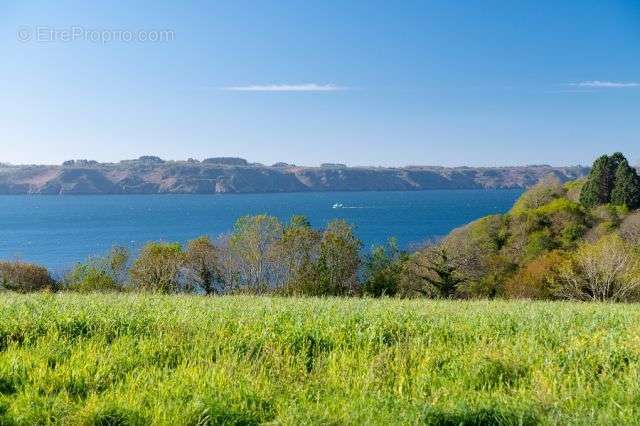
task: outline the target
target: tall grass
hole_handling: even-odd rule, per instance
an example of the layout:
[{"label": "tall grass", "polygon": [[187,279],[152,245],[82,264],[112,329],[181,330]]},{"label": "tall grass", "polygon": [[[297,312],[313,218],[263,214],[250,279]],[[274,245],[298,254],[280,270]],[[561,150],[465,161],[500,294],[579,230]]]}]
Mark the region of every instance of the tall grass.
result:
[{"label": "tall grass", "polygon": [[640,305],[628,305],[513,302],[467,302],[346,299],[294,299],[255,297],[220,297],[125,295],[0,295],[0,425],[54,423],[108,425],[143,424],[430,424],[637,424],[640,417]]}]

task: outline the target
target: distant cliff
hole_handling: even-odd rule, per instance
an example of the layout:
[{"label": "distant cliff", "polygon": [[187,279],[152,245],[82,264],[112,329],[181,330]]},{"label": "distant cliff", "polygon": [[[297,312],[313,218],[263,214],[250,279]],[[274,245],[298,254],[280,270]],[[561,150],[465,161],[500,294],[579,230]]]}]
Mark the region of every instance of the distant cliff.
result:
[{"label": "distant cliff", "polygon": [[165,161],[157,157],[147,156],[134,160],[125,160],[118,163],[101,163],[85,160],[72,160],[59,165],[11,165],[0,163],[0,194],[147,194],[170,193],[202,194],[225,193],[298,192],[321,191],[398,191],[444,189],[515,188],[527,188],[542,178],[552,174],[563,182],[585,176],[589,169],[581,166],[559,167],[540,165],[513,167],[457,167],[413,166],[397,168],[369,167],[350,167],[340,164],[324,164],[320,167],[302,167],[284,163],[279,163],[269,166],[249,163],[245,160],[237,158],[211,158],[201,161],[191,159],[186,161]]}]

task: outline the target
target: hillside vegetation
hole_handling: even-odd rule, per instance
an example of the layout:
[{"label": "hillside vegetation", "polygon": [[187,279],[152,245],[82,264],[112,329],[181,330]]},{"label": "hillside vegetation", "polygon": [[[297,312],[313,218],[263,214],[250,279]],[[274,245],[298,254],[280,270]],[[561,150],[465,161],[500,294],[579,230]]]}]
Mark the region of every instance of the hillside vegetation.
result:
[{"label": "hillside vegetation", "polygon": [[462,167],[451,168],[419,166],[395,168],[373,167],[349,167],[339,164],[325,164],[320,167],[302,167],[279,162],[271,166],[251,163],[239,158],[212,158],[199,161],[191,159],[187,161],[165,161],[157,157],[145,156],[135,160],[125,160],[118,163],[102,163],[84,160],[67,161],[62,165],[31,165],[13,166],[0,163],[0,194],[147,194],[170,193],[201,194],[226,193],[295,192],[316,191],[397,191],[439,189],[519,188],[529,187],[545,176],[553,175],[562,181],[575,179],[585,175],[589,169],[580,166],[568,167],[535,166],[482,168]]},{"label": "hillside vegetation", "polygon": [[498,297],[513,298],[636,301],[640,299],[640,211],[640,179],[634,169],[630,167],[621,153],[599,157],[588,178],[563,184],[553,178],[544,180],[523,194],[508,213],[482,218],[454,231],[441,242],[426,248],[412,256],[408,264],[409,275],[413,270],[413,278],[409,280],[415,288],[414,294],[419,294],[426,288],[435,290],[437,295],[452,297]]},{"label": "hillside vegetation", "polygon": [[242,297],[205,298],[190,296],[118,295],[8,295],[0,296],[0,424],[138,425],[149,424],[186,425],[323,424],[432,424],[436,425],[635,424],[639,418],[640,310],[637,305],[578,304],[563,302],[435,301]]}]

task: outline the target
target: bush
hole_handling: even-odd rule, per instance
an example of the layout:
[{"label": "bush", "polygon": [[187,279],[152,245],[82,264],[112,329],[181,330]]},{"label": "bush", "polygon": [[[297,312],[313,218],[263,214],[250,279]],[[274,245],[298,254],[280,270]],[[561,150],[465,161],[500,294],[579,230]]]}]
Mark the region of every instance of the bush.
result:
[{"label": "bush", "polygon": [[22,293],[32,292],[45,290],[54,291],[56,288],[56,284],[46,268],[35,264],[17,261],[13,262],[2,261],[0,264],[0,288]]},{"label": "bush", "polygon": [[374,297],[389,296],[395,296],[399,289],[403,266],[407,258],[406,254],[400,251],[395,240],[391,239],[386,247],[382,246],[374,247],[372,251],[366,258],[364,264],[364,278],[362,286],[362,290],[363,294]]},{"label": "bush", "polygon": [[580,199],[580,195],[582,188],[586,181],[586,177],[572,181],[567,182],[563,185],[566,194],[566,198],[571,201],[579,203]]},{"label": "bush", "polygon": [[593,221],[600,223],[606,223],[610,224],[612,228],[620,225],[621,221],[621,213],[626,213],[615,206],[608,204],[604,205],[600,205],[593,208],[589,212]]},{"label": "bush", "polygon": [[462,275],[466,281],[478,280],[487,273],[490,260],[493,256],[497,256],[508,240],[508,221],[506,216],[498,215],[492,215],[475,221],[463,227],[452,231],[441,243],[442,247],[447,253],[450,262],[455,266],[457,273]]},{"label": "bush", "polygon": [[490,299],[503,296],[506,280],[515,272],[516,265],[508,259],[500,255],[493,255],[486,258],[485,263],[485,274],[478,279],[470,280],[461,288],[460,295],[466,298],[488,298]]},{"label": "bush", "polygon": [[537,231],[530,234],[529,237],[527,246],[525,248],[525,255],[527,259],[532,259],[536,257],[542,253],[556,248],[556,244],[549,231],[545,230],[543,231]]},{"label": "bush", "polygon": [[142,248],[140,255],[133,265],[130,272],[131,282],[134,287],[140,290],[164,293],[177,293],[181,288],[179,279],[181,270],[185,263],[186,259],[181,247],[179,243],[162,243],[152,242]]},{"label": "bush", "polygon": [[90,259],[86,263],[77,264],[71,272],[64,279],[65,288],[72,291],[82,292],[107,291],[120,291],[124,289],[127,273],[129,257],[129,253],[127,249],[122,247],[114,247],[106,256]]},{"label": "bush", "polygon": [[566,260],[566,256],[563,252],[557,251],[554,251],[544,254],[521,267],[515,275],[508,280],[505,286],[505,296],[511,298],[544,299],[551,299],[555,298],[558,291],[560,268]]},{"label": "bush", "polygon": [[629,215],[624,219],[620,225],[619,230],[619,235],[627,242],[631,244],[636,245],[640,244],[640,212],[636,212]]},{"label": "bush", "polygon": [[555,176],[550,176],[543,179],[520,196],[512,208],[510,213],[514,215],[522,214],[528,210],[535,209],[548,203],[564,195],[565,191],[559,180]]},{"label": "bush", "polygon": [[559,243],[564,249],[575,248],[576,243],[583,237],[587,228],[583,223],[575,221],[575,222],[572,221],[567,223],[564,227],[560,233],[560,239]]},{"label": "bush", "polygon": [[567,298],[577,300],[608,301],[626,301],[637,300],[640,292],[640,257],[633,247],[616,235],[609,235],[592,244],[582,244],[571,258],[562,268],[560,273],[561,283],[558,293]]},{"label": "bush", "polygon": [[565,198],[559,198],[534,210],[530,214],[536,219],[531,219],[537,223],[536,230],[548,229],[555,238],[559,237],[568,226],[576,225],[578,226],[586,224],[586,214],[580,205]]}]

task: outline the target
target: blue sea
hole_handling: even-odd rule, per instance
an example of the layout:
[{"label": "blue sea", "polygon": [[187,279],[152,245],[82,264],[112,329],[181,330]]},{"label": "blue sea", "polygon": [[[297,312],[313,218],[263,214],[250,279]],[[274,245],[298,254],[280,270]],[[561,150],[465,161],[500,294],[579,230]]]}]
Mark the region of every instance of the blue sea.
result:
[{"label": "blue sea", "polygon": [[[507,211],[522,191],[518,190],[436,190],[413,192],[346,192],[224,195],[127,195],[75,196],[0,196],[0,259],[17,259],[41,263],[59,273],[90,256],[101,254],[114,245],[123,245],[135,250],[148,241],[155,240],[183,242],[204,234],[216,237],[231,230],[236,219],[241,216],[265,213],[276,216],[284,221],[296,213],[307,216],[315,227],[322,227],[329,221],[336,218],[345,219],[355,226],[357,234],[367,248],[386,242],[389,237],[395,237],[403,248],[410,248],[443,236],[453,229],[485,215]],[[335,203],[342,204],[342,208],[332,208]]]}]

